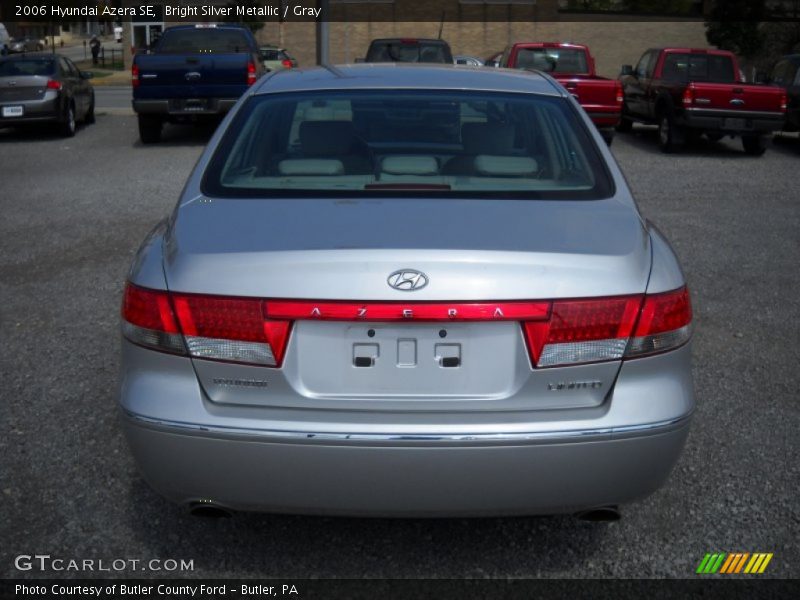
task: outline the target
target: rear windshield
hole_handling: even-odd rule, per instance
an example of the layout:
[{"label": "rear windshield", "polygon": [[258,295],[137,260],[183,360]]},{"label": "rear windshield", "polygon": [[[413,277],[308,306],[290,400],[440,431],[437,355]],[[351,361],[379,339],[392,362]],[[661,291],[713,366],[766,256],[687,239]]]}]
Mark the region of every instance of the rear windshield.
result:
[{"label": "rear windshield", "polygon": [[0,61],[0,77],[19,76],[29,76],[34,75],[43,76],[47,76],[54,73],[54,62],[50,59],[15,59],[13,60]]},{"label": "rear windshield", "polygon": [[191,29],[167,31],[161,37],[156,49],[157,53],[195,54],[232,53],[249,52],[250,48],[249,40],[242,31],[208,28]]},{"label": "rear windshield", "polygon": [[729,83],[735,83],[737,79],[733,66],[733,62],[729,56],[701,54],[669,53],[664,60],[664,65],[662,69],[662,78],[671,81],[687,81]]},{"label": "rear windshield", "polygon": [[262,60],[271,61],[278,61],[287,59],[288,55],[283,52],[284,51],[273,49],[261,49],[260,53],[261,53]]},{"label": "rear windshield", "polygon": [[398,40],[392,41],[373,42],[370,46],[366,59],[367,62],[410,62],[433,63],[453,63],[452,55],[447,45],[441,42],[430,42],[415,40]]},{"label": "rear windshield", "polygon": [[523,69],[534,69],[547,72],[566,73],[588,73],[589,69],[587,63],[585,51],[574,49],[546,48],[520,48],[517,53],[516,68]]},{"label": "rear windshield", "polygon": [[226,197],[348,196],[439,195],[446,197],[589,199],[608,197],[614,190],[596,146],[572,106],[561,98],[516,94],[499,94],[462,91],[422,92],[387,90],[262,95],[251,98],[236,115],[210,162],[204,181],[204,192],[211,196]]}]

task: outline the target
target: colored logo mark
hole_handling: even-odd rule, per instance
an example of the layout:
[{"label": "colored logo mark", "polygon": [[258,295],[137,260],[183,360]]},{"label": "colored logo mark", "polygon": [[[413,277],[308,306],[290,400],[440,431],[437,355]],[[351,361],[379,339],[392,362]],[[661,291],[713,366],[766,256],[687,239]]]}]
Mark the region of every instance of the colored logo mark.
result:
[{"label": "colored logo mark", "polygon": [[706,553],[696,570],[696,574],[737,574],[741,573],[748,574],[763,574],[774,553]]}]

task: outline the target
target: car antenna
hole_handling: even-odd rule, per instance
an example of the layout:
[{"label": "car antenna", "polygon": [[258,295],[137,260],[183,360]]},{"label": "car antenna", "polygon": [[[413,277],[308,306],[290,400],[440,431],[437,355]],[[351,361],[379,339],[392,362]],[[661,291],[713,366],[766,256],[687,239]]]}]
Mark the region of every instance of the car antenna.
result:
[{"label": "car antenna", "polygon": [[441,17],[437,40],[438,39],[441,40],[442,38],[443,29],[446,13],[443,9]]}]

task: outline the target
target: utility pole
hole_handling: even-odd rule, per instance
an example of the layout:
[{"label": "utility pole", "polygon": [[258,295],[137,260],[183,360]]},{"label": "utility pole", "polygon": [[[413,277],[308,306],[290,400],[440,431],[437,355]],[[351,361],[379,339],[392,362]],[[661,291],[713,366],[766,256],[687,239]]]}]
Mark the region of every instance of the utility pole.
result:
[{"label": "utility pole", "polygon": [[319,65],[324,65],[329,63],[329,24],[328,20],[329,14],[329,0],[317,0],[316,7],[321,10],[320,15],[316,23],[316,58]]}]

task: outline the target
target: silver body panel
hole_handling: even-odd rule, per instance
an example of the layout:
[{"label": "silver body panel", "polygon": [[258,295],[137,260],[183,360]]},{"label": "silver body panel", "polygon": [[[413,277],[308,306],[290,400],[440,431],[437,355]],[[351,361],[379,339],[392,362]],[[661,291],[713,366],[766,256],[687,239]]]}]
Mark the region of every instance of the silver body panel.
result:
[{"label": "silver body panel", "polygon": [[[404,323],[298,321],[294,325],[281,369],[166,355],[123,341],[120,399],[124,429],[143,475],[156,490],[177,503],[212,501],[232,509],[335,514],[406,515],[555,514],[630,501],[654,492],[667,477],[683,446],[694,407],[689,344],[653,357],[553,368],[532,368],[518,322]],[[223,122],[196,166],[170,219],[156,227],[139,250],[128,279],[143,287],[181,292],[284,299],[379,301],[482,301],[563,299],[664,292],[685,285],[678,261],[663,236],[643,221],[614,160],[585,113],[580,113],[615,183],[613,198],[588,201],[547,201],[430,199],[214,199],[201,194],[201,181],[213,150],[247,94]],[[574,100],[549,78],[514,71],[395,65],[366,65],[284,72],[264,78],[249,94],[322,89],[378,88],[471,89],[560,95],[580,111]],[[387,275],[401,268],[425,272],[430,284],[410,295],[387,286]],[[353,368],[353,356],[362,351],[379,358],[370,369]],[[438,358],[456,352],[463,364],[457,369],[442,369]]]}]

